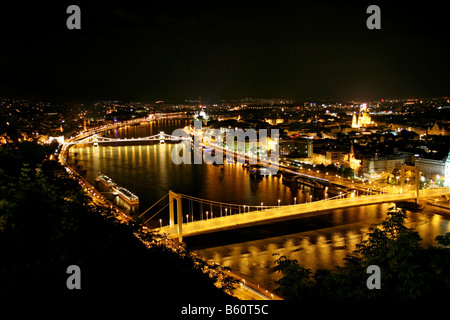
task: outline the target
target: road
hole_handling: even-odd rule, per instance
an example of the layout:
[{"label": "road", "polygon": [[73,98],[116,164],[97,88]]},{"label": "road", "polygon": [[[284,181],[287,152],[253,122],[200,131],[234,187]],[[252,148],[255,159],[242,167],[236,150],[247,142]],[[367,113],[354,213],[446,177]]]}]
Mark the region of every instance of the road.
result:
[{"label": "road", "polygon": [[241,300],[283,300],[282,298],[275,294],[266,290],[255,284],[237,275],[230,271],[226,273],[239,281],[239,283],[235,287],[235,291],[234,289],[233,296],[234,296]]},{"label": "road", "polygon": [[[289,165],[281,164],[283,163],[278,161],[274,164],[279,168],[281,172],[287,172],[302,177],[316,179],[320,179],[336,185],[342,187],[354,190],[358,190],[358,194],[364,194],[368,195],[375,194],[397,194],[401,193],[401,190],[395,186],[383,186],[379,191],[380,185],[374,183],[361,181],[357,179],[350,179],[344,178],[338,175],[333,175],[326,173],[322,173],[319,171],[314,171],[310,169],[305,169],[295,168]],[[222,152],[225,158],[226,152],[233,152],[235,159],[239,159],[244,163],[250,163],[250,160],[255,160],[246,155],[234,150],[225,150],[223,147],[216,144],[205,145],[202,143],[202,147],[212,147]],[[254,164],[270,167],[273,163],[265,158],[260,159],[259,156]],[[406,187],[405,192],[412,191],[413,189]]]},{"label": "road", "polygon": [[[203,234],[270,223],[302,217],[314,216],[330,210],[381,203],[412,200],[416,195],[412,192],[401,194],[364,196],[345,198],[329,199],[312,202],[274,207],[263,210],[259,210],[225,216],[217,217],[210,219],[183,223],[181,232],[182,236],[190,236]],[[450,193],[450,188],[441,188],[437,189],[420,190],[420,198],[437,198],[443,195]],[[166,226],[159,228],[159,232],[167,234],[169,238],[179,237],[178,232],[178,224],[172,227]]]}]

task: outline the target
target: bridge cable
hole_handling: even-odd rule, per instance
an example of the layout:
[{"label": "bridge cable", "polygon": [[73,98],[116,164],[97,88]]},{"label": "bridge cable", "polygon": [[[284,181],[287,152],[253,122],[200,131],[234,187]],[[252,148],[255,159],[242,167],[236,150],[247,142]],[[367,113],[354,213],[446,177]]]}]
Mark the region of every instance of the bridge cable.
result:
[{"label": "bridge cable", "polygon": [[146,210],[140,215],[137,217],[139,218],[149,211],[151,209],[162,200],[167,196],[170,194],[168,193],[165,195],[159,200],[149,208]]},{"label": "bridge cable", "polygon": [[[151,217],[144,222],[143,224],[144,224],[146,223],[154,217],[164,209],[170,204],[170,202],[168,203],[157,212]],[[173,200],[172,201],[173,203]]]},{"label": "bridge cable", "polygon": [[[193,200],[203,204],[224,205],[231,207],[236,207],[236,208],[244,206],[243,204],[236,204],[221,202],[209,200],[204,199],[186,195],[184,194],[178,194],[181,195],[183,198]],[[253,207],[258,208],[262,206],[252,205],[254,206],[248,205],[244,205],[247,207]],[[266,206],[269,207],[271,206]]]}]

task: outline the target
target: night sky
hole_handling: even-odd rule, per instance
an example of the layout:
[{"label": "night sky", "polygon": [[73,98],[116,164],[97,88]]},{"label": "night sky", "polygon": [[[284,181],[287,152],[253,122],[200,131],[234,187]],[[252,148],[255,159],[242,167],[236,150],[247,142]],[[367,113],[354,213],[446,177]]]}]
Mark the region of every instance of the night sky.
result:
[{"label": "night sky", "polygon": [[[160,100],[177,102],[202,97],[206,102],[253,97],[305,100],[311,98],[332,99],[367,99],[448,96],[450,87],[449,12],[437,2],[403,2],[394,6],[385,2],[342,2],[331,4],[303,4],[299,1],[257,1],[245,3],[222,1],[196,2],[148,1],[95,4],[85,1],[44,4],[37,1],[33,4],[20,3],[13,5],[0,4],[0,96],[56,101],[80,102],[99,99],[108,100],[116,99],[149,102]],[[66,25],[66,9],[72,3],[81,7],[81,30],[67,30]],[[366,9],[372,3],[381,7],[381,30],[368,30]]]}]

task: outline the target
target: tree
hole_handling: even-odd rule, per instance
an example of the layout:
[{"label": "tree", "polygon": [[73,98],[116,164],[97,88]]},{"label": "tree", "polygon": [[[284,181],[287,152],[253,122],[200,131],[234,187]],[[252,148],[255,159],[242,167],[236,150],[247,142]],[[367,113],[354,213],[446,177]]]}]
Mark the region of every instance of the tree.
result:
[{"label": "tree", "polygon": [[344,170],[343,175],[343,177],[353,179],[355,174],[354,175],[354,170],[352,168],[348,167],[347,166]]},{"label": "tree", "polygon": [[339,173],[339,168],[334,164],[330,164],[326,166],[325,170],[331,174],[331,175],[335,175],[335,174]]},{"label": "tree", "polygon": [[342,177],[346,178],[350,178],[350,179],[354,178],[354,171],[353,169],[349,167],[341,166],[340,171]]},{"label": "tree", "polygon": [[[155,234],[144,231],[141,225],[133,222],[121,223],[114,217],[114,213],[110,208],[92,204],[78,184],[60,183],[60,179],[51,173],[53,168],[60,169],[55,165],[37,164],[38,171],[22,161],[28,161],[20,155],[20,148],[7,148],[1,147],[0,155],[17,161],[18,171],[5,171],[12,163],[0,161],[0,298],[43,299],[50,301],[55,298],[83,300],[95,298],[96,303],[100,299],[117,299],[117,297],[133,297],[133,302],[165,300],[176,291],[180,297],[187,296],[197,299],[232,299],[225,292],[232,291],[235,281],[227,276],[219,266],[211,265],[182,248],[176,250],[157,243]],[[81,270],[81,290],[68,290],[65,284],[68,276],[66,270],[69,265],[78,265]],[[221,288],[214,286],[218,281]],[[36,145],[37,149],[45,147]]]},{"label": "tree", "polygon": [[283,274],[283,277],[275,282],[280,287],[274,291],[281,293],[284,298],[288,300],[298,300],[308,298],[310,295],[310,291],[313,285],[313,282],[310,278],[312,272],[311,269],[306,269],[300,266],[297,260],[290,260],[285,257],[286,256],[282,256],[275,261],[277,271]]},{"label": "tree", "polygon": [[[439,247],[424,248],[420,246],[421,237],[414,229],[405,226],[406,214],[404,210],[398,207],[393,207],[389,209],[387,218],[380,224],[375,224],[371,226],[368,232],[355,251],[347,255],[343,266],[337,266],[335,271],[317,270],[312,281],[311,276],[311,270],[302,268],[296,260],[288,260],[284,256],[275,262],[283,276],[277,283],[279,287],[278,291],[287,299],[316,299],[339,300],[380,300],[384,301],[405,300],[444,300],[450,293],[450,239],[450,233],[436,238]],[[381,290],[369,290],[366,285],[368,276],[366,272],[369,265],[377,265],[381,271]]]},{"label": "tree", "polygon": [[[381,268],[383,276],[383,295],[395,298],[402,297],[407,300],[417,298],[421,295],[421,290],[425,284],[420,274],[420,266],[416,260],[417,255],[420,248],[420,244],[421,239],[418,233],[414,230],[405,226],[406,213],[400,208],[394,207],[389,209],[387,218],[379,225],[374,225],[370,228],[366,238],[357,246],[357,250],[346,258],[346,266],[340,271],[344,272],[359,267],[361,271],[366,269],[370,265],[376,265]],[[378,293],[373,290],[371,293]]]},{"label": "tree", "polygon": [[445,246],[450,246],[450,233],[448,233],[442,236],[438,236],[437,235],[436,240],[440,245]]},{"label": "tree", "polygon": [[399,179],[398,181],[397,177],[401,178],[400,177],[400,173],[401,175],[400,169],[396,168],[394,168],[391,173],[391,174],[388,175],[389,183],[392,184],[398,184]]}]

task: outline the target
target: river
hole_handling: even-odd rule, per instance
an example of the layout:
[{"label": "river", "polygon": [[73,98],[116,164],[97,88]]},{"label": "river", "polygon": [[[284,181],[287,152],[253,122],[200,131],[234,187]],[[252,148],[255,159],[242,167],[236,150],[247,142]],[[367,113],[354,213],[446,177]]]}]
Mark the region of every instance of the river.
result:
[{"label": "river", "polygon": [[[308,187],[295,188],[282,183],[280,177],[270,176],[260,179],[254,179],[240,164],[226,164],[219,166],[205,164],[174,164],[171,160],[171,150],[174,143],[153,143],[137,145],[80,145],[71,147],[69,153],[69,163],[74,165],[75,161],[83,164],[85,178],[93,183],[97,174],[102,172],[138,196],[140,200],[141,213],[165,195],[170,190],[192,196],[222,202],[251,205],[277,205],[279,199],[281,205],[285,205],[307,201],[321,199],[324,194]],[[330,268],[342,264],[344,256],[353,250],[371,224],[381,222],[386,216],[387,209],[393,204],[381,204],[328,212],[315,217],[300,219],[268,225],[201,236],[186,239],[187,247],[199,251],[204,258],[232,268],[234,272],[269,290],[275,289],[274,281],[281,276],[273,269],[275,261],[281,254],[293,259],[298,259],[302,266],[315,270],[319,268]],[[424,246],[433,245],[435,236],[450,232],[450,213],[428,206],[421,212],[408,212],[408,226],[416,228],[422,238]],[[110,137],[123,138],[134,138],[154,135],[161,131],[170,134],[177,128],[181,128],[188,124],[188,120],[161,120],[109,131],[103,135]],[[155,226],[159,226],[159,219],[167,220],[168,212],[164,210],[150,222]]]}]

